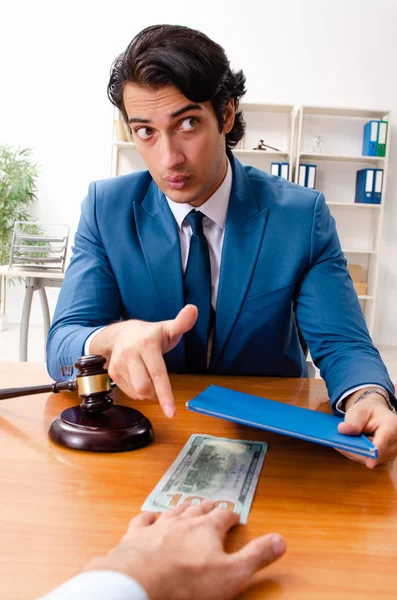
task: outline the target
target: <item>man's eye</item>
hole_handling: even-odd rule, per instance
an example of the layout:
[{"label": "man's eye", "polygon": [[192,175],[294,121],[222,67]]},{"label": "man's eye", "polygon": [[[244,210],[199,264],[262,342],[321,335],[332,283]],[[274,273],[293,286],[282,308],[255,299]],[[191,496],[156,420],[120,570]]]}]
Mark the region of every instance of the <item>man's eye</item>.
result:
[{"label": "man's eye", "polygon": [[189,131],[195,129],[198,125],[198,120],[194,117],[190,117],[183,120],[180,125],[180,128],[185,131]]},{"label": "man's eye", "polygon": [[138,136],[141,139],[145,140],[149,138],[152,134],[153,132],[152,128],[148,127],[143,127],[135,130],[135,132]]}]

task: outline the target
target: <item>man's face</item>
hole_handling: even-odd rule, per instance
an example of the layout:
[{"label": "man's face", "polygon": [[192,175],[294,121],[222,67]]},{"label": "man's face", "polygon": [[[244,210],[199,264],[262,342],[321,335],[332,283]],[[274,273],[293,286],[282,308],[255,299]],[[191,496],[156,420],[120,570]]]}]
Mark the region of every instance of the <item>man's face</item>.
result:
[{"label": "man's face", "polygon": [[223,131],[219,131],[218,121],[210,101],[202,103],[194,103],[189,100],[174,86],[168,85],[156,90],[127,82],[123,94],[124,104],[136,146],[155,182],[167,197],[178,203],[188,203],[194,206],[200,206],[213,194],[223,181],[226,171],[225,135],[232,129],[234,121],[234,109],[232,100],[226,107]]}]

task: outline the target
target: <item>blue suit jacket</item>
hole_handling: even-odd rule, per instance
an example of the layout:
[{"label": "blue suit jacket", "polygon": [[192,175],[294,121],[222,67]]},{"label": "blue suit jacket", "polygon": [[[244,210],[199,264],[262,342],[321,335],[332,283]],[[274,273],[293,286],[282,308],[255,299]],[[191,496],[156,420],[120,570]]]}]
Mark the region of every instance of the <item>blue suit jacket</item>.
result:
[{"label": "blue suit jacket", "polygon": [[[347,390],[359,384],[377,383],[393,394],[393,387],[381,358],[372,343],[346,265],[332,217],[321,193],[288,182],[251,167],[244,167],[232,155],[233,183],[227,217],[221,264],[214,339],[209,371],[215,374],[306,377],[307,369],[293,315],[294,309],[312,356],[326,382],[332,404]],[[180,242],[176,223],[163,194],[146,171],[92,183],[84,201],[71,262],[65,276],[48,339],[47,349],[49,374],[55,379],[61,379],[59,364],[84,354],[84,341],[95,329],[123,319],[139,319],[150,321],[173,319],[184,305]],[[185,372],[183,337],[178,346],[164,356],[169,372]]]}]

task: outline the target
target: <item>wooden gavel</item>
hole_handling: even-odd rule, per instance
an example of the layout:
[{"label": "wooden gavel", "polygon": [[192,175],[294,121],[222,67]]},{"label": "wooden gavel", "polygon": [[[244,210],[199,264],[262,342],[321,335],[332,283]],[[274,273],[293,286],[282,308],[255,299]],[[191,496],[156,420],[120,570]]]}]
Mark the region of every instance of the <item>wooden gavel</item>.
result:
[{"label": "wooden gavel", "polygon": [[65,391],[76,392],[83,401],[80,406],[84,410],[91,412],[101,412],[108,409],[112,404],[112,400],[108,397],[108,393],[115,385],[111,380],[104,366],[106,361],[105,357],[98,355],[86,355],[77,359],[74,366],[76,367],[79,373],[75,379],[64,381],[58,381],[48,384],[37,386],[4,389],[0,390],[0,400],[11,398],[48,392],[57,393]]},{"label": "wooden gavel", "polygon": [[148,419],[140,412],[127,406],[114,405],[109,393],[115,385],[111,380],[105,367],[106,359],[99,355],[87,355],[77,359],[74,365],[78,371],[76,379],[67,381],[55,382],[46,385],[6,389],[0,390],[0,400],[16,397],[48,392],[55,393],[66,391],[77,392],[82,401],[80,405],[66,409],[51,423],[49,435],[54,442],[74,449],[104,452],[116,452],[136,449],[146,445],[152,441],[153,437],[152,427]]}]

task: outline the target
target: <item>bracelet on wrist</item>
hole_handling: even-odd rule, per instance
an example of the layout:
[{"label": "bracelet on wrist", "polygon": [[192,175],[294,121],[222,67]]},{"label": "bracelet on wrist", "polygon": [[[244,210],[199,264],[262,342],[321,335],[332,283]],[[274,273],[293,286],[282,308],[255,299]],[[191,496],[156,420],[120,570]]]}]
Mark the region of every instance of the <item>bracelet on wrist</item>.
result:
[{"label": "bracelet on wrist", "polygon": [[391,411],[395,413],[397,412],[395,408],[390,400],[389,394],[384,390],[379,388],[368,388],[370,389],[366,389],[355,401],[354,404],[362,400],[366,397],[371,394],[377,394],[381,396],[385,401],[388,407]]}]

